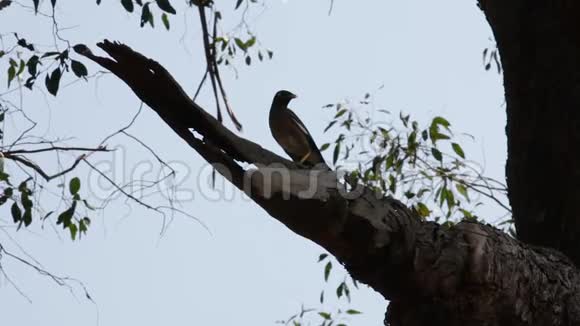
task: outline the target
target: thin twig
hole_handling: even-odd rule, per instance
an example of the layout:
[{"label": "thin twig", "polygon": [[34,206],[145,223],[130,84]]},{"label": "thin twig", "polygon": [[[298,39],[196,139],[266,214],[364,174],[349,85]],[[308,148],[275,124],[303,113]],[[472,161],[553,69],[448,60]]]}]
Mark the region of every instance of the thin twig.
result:
[{"label": "thin twig", "polygon": [[112,151],[104,147],[91,148],[79,147],[72,147],[52,146],[54,147],[45,148],[30,150],[12,150],[4,152],[0,152],[0,155],[4,155],[4,156],[8,155],[21,154],[29,154],[46,152],[51,151],[75,151],[98,152],[109,152]]},{"label": "thin twig", "polygon": [[83,160],[86,156],[86,154],[82,154],[82,155],[78,157],[70,167],[57,173],[52,175],[48,175],[42,168],[35,163],[31,161],[26,158],[16,155],[5,155],[4,157],[6,158],[22,164],[33,170],[45,179],[47,182],[53,179],[57,178],[66,174],[70,172],[75,169],[82,159]]},{"label": "thin twig", "polygon": [[[219,72],[216,59],[216,54],[215,43],[211,43],[211,49],[212,57],[211,63],[213,66],[213,71],[219,87],[227,112],[235,126],[238,131],[242,131],[242,126],[241,124],[235,115],[229,103]],[[217,36],[217,24],[219,17],[217,14],[214,18],[213,31],[213,39],[215,40]]]},{"label": "thin twig", "polygon": [[329,17],[331,15],[334,5],[334,0],[330,0],[330,5],[328,13]]},{"label": "thin twig", "polygon": [[119,186],[111,179],[104,173],[93,165],[87,160],[83,161],[92,169],[104,178],[114,187],[120,192],[127,197],[142,206],[149,209],[156,211],[159,211],[156,208],[140,200],[129,193],[127,192]]},{"label": "thin twig", "polygon": [[194,103],[201,90],[206,80],[209,73],[209,68],[206,68],[206,70],[200,82],[193,98]]},{"label": "thin twig", "polygon": [[216,104],[217,112],[217,120],[221,123],[223,122],[223,118],[221,112],[215,74],[214,70],[214,66],[212,63],[213,57],[211,51],[207,21],[206,17],[205,8],[203,5],[198,5],[199,14],[202,27],[204,49],[206,58],[207,68],[208,69],[213,92]]}]

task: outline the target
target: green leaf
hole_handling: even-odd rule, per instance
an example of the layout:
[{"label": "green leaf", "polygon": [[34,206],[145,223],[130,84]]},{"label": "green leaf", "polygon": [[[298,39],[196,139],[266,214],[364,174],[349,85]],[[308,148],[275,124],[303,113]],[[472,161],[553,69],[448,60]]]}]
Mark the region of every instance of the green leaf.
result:
[{"label": "green leaf", "polygon": [[329,276],[332,269],[332,264],[330,261],[325,265],[324,272],[324,280],[327,281],[328,281]]},{"label": "green leaf", "polygon": [[168,0],[156,0],[156,2],[159,8],[164,11],[172,14],[176,14],[176,10],[173,8]]},{"label": "green leaf", "polygon": [[39,1],[40,0],[33,0],[33,1],[35,12],[36,15],[38,11]]},{"label": "green leaf", "polygon": [[389,176],[389,191],[394,194],[396,193],[397,187],[397,183],[395,178],[391,173]]},{"label": "green leaf", "polygon": [[323,144],[320,148],[321,153],[322,152],[327,149],[328,149],[330,145],[329,143],[327,143]]},{"label": "green leaf", "polygon": [[[477,219],[477,217],[475,216],[470,212],[464,209],[460,209],[462,208],[458,209],[463,213],[464,217],[464,219],[476,221]],[[508,220],[499,224],[501,227],[501,225],[507,223],[505,222],[510,223],[511,220]]]},{"label": "green leaf", "polygon": [[243,0],[237,0],[235,7],[235,9],[238,9],[243,2]]},{"label": "green leaf", "polygon": [[55,56],[60,54],[60,52],[52,51],[51,52],[47,52],[42,55],[41,58],[47,58],[45,57]]},{"label": "green leaf", "polygon": [[439,116],[436,116],[432,121],[432,125],[441,125],[447,129],[449,130],[450,123],[444,118]]},{"label": "green leaf", "polygon": [[447,190],[446,201],[448,208],[448,209],[452,209],[456,204],[455,202],[455,198],[453,193],[451,190]]},{"label": "green leaf", "polygon": [[245,43],[246,42],[244,42],[240,39],[239,38],[235,38],[234,40],[236,45],[241,49],[244,51],[248,51],[247,50]]},{"label": "green leaf", "polygon": [[57,221],[57,225],[59,224],[63,224],[63,228],[68,228],[71,223],[76,207],[76,201],[73,201],[71,207],[61,213],[58,217]]},{"label": "green leaf", "polygon": [[73,241],[77,238],[76,237],[78,230],[77,226],[73,223],[71,223],[68,227],[71,234],[71,237]]},{"label": "green leaf", "polygon": [[143,27],[144,27],[145,24],[148,23],[152,26],[150,27],[154,27],[153,15],[152,14],[149,7],[150,3],[146,3],[142,8],[141,19],[140,26]]},{"label": "green leaf", "polygon": [[37,55],[33,55],[35,56],[30,57],[27,63],[26,64],[28,68],[28,73],[32,76],[36,76],[37,74],[37,67],[39,63],[40,63],[39,58]]},{"label": "green leaf", "polygon": [[25,82],[24,86],[31,90],[32,90],[32,88],[36,80],[36,78],[34,77],[29,77]]},{"label": "green leaf", "polygon": [[16,73],[17,76],[19,76],[24,70],[26,66],[26,63],[21,58],[19,68],[17,72]]},{"label": "green leaf", "polygon": [[450,131],[449,127],[450,123],[445,119],[441,117],[435,117],[432,121],[432,122],[429,128],[429,134],[433,143],[435,144],[437,140],[448,139],[450,139],[450,137],[444,134],[442,134],[439,130],[439,126],[443,126],[445,128],[449,131]]},{"label": "green leaf", "polygon": [[65,65],[67,60],[68,60],[69,56],[69,50],[67,49],[60,53],[55,59],[56,60],[60,60],[61,65]]},{"label": "green leaf", "polygon": [[335,145],[333,153],[333,165],[336,165],[336,163],[338,160],[338,159],[340,152],[340,142]]},{"label": "green leaf", "polygon": [[90,221],[87,216],[79,221],[79,230],[81,235],[86,233],[88,230],[88,226],[90,225]]},{"label": "green leaf", "polygon": [[13,218],[13,221],[16,223],[20,222],[22,218],[22,214],[21,210],[16,202],[15,201],[11,207],[11,214]]},{"label": "green leaf", "polygon": [[169,16],[165,13],[163,13],[161,17],[162,17],[162,21],[166,29],[166,30],[170,30],[170,23],[168,17]]},{"label": "green leaf", "polygon": [[442,154],[437,148],[433,147],[431,148],[431,152],[433,156],[436,160],[441,162],[442,160]]},{"label": "green leaf", "polygon": [[249,55],[245,57],[245,62],[248,66],[251,65],[251,58]]},{"label": "green leaf", "polygon": [[2,171],[1,173],[0,171],[0,181],[3,181],[8,183],[9,184],[10,184],[9,179],[9,175],[6,173]]},{"label": "green leaf", "polygon": [[133,0],[121,0],[121,3],[125,10],[129,12],[133,12],[134,8]]},{"label": "green leaf", "polygon": [[45,84],[48,91],[48,92],[54,96],[56,96],[59,88],[60,78],[61,80],[61,73],[62,75],[60,68],[57,67],[50,75],[50,77],[47,73],[45,80]]},{"label": "green leaf", "polygon": [[27,181],[23,181],[18,187],[18,191],[22,193],[27,194],[29,193],[27,186]]},{"label": "green leaf", "polygon": [[465,155],[463,150],[460,145],[456,143],[451,143],[452,147],[455,153],[462,158],[465,159]]},{"label": "green leaf", "polygon": [[324,132],[328,131],[331,127],[335,125],[337,122],[338,121],[334,120],[330,122],[324,130],[323,132]]},{"label": "green leaf", "polygon": [[340,117],[346,113],[347,111],[347,109],[343,109],[339,110],[336,114],[334,118],[335,118],[335,119]]},{"label": "green leaf", "polygon": [[75,75],[80,78],[82,77],[86,77],[88,74],[87,68],[81,62],[74,60],[71,59],[71,67]]},{"label": "green leaf", "polygon": [[361,314],[361,312],[353,309],[350,309],[346,311],[346,313],[352,315],[357,314]]},{"label": "green leaf", "polygon": [[273,51],[269,50],[267,50],[267,52],[269,59],[272,59],[274,54]]},{"label": "green leaf", "polygon": [[402,122],[404,126],[404,127],[408,127],[408,123],[410,118],[410,115],[403,115],[403,112],[400,112],[399,117]]},{"label": "green leaf", "polygon": [[342,297],[345,284],[343,281],[337,288],[336,291],[337,298],[341,298]]},{"label": "green leaf", "polygon": [[437,130],[435,129],[431,129],[430,132],[430,136],[433,143],[436,143],[436,141],[450,139],[450,137],[446,135],[441,133]]},{"label": "green leaf", "polygon": [[8,69],[8,87],[10,87],[10,85],[11,81],[15,78],[16,74],[16,70],[15,66],[11,65]]},{"label": "green leaf", "polygon": [[256,37],[253,36],[245,42],[246,48],[249,48],[253,46],[254,44],[255,46],[256,41]]},{"label": "green leaf", "polygon": [[30,208],[26,208],[23,217],[23,221],[25,226],[28,227],[32,222],[32,209]]},{"label": "green leaf", "polygon": [[416,210],[419,215],[419,216],[424,218],[429,216],[431,212],[425,204],[421,202],[418,202],[416,206]]},{"label": "green leaf", "polygon": [[329,254],[323,253],[322,255],[321,253],[318,259],[318,262],[320,262],[329,256],[327,255]]},{"label": "green leaf", "polygon": [[33,45],[28,43],[27,42],[25,39],[19,39],[17,42],[18,45],[27,49],[31,51],[33,51],[35,50]]},{"label": "green leaf", "polygon": [[21,196],[21,203],[24,209],[27,210],[32,208],[33,207],[33,203],[31,199],[30,201],[29,195],[25,192],[23,192]]},{"label": "green leaf", "polygon": [[73,195],[77,194],[80,189],[81,185],[80,179],[77,177],[75,177],[71,179],[69,183],[69,189],[71,194]]},{"label": "green leaf", "polygon": [[319,312],[318,314],[323,318],[326,320],[330,320],[331,318],[331,314],[326,312]]},{"label": "green leaf", "polygon": [[457,183],[456,186],[457,191],[464,197],[469,201],[468,192],[467,193],[467,188],[462,184]]},{"label": "green leaf", "polygon": [[54,213],[54,211],[51,211],[46,214],[45,215],[42,219],[42,220],[46,220],[48,217]]}]

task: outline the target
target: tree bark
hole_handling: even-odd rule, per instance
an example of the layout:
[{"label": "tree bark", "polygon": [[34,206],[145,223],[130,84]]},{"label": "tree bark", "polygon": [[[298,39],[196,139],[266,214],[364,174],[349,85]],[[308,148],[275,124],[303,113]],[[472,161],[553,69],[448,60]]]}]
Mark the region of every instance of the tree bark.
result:
[{"label": "tree bark", "polygon": [[554,248],[563,252],[578,265],[580,261],[580,221],[578,210],[580,197],[580,2],[567,0],[542,1],[536,0],[480,0],[479,3],[493,30],[503,63],[507,118],[508,156],[506,170],[510,201],[519,239],[531,244]]},{"label": "tree bark", "polygon": [[[293,231],[317,243],[336,256],[354,278],[369,285],[390,301],[385,324],[397,325],[580,325],[580,275],[571,261],[555,250],[533,247],[510,237],[489,225],[463,222],[452,228],[421,220],[414,212],[395,199],[379,196],[369,189],[359,186],[350,189],[339,182],[334,171],[305,170],[250,141],[233,134],[193,102],[162,66],[121,44],[105,41],[98,44],[113,59],[96,56],[85,46],[75,46],[76,51],[111,71],[127,83],[139,98],[157,112],[166,123],[221,174],[251,198],[272,216]],[[246,170],[238,162],[252,163],[256,169]]]}]

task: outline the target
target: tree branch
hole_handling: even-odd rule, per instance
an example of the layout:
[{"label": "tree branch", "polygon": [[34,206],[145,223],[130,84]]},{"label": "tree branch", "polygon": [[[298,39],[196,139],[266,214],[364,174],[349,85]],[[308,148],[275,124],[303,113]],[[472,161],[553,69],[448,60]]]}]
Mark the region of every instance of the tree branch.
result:
[{"label": "tree branch", "polygon": [[[580,323],[580,313],[572,314],[568,311],[580,302],[580,278],[573,264],[565,257],[554,251],[529,247],[492,227],[475,223],[463,222],[452,228],[421,220],[415,212],[393,198],[379,196],[370,189],[359,186],[347,191],[345,186],[338,182],[335,172],[320,170],[305,170],[252,142],[236,136],[194,102],[161,65],[121,44],[105,41],[97,45],[114,59],[96,56],[85,46],[75,46],[76,51],[108,69],[128,84],[138,97],[149,106],[185,141],[229,181],[244,192],[273,217],[295,232],[323,246],[341,261],[354,278],[367,284],[391,301],[387,322],[393,325],[527,325],[531,324],[554,325]],[[244,170],[239,161],[255,164],[256,169]],[[204,138],[196,137],[190,128]]]},{"label": "tree branch", "polygon": [[47,182],[51,180],[62,176],[72,171],[77,167],[81,160],[83,160],[86,156],[86,154],[82,154],[81,156],[77,157],[71,166],[66,169],[62,170],[57,173],[50,175],[43,170],[40,166],[26,158],[18,155],[7,153],[4,153],[4,157],[19,163],[33,170],[43,178]]}]

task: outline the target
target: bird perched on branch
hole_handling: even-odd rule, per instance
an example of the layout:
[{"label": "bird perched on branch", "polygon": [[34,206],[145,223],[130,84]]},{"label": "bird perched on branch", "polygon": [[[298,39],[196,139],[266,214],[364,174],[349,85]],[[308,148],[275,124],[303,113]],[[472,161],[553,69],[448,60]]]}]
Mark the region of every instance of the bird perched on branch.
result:
[{"label": "bird perched on branch", "polygon": [[310,168],[317,166],[328,169],[319,149],[309,132],[301,120],[297,117],[295,113],[288,108],[288,103],[297,96],[290,92],[285,90],[280,90],[274,97],[269,115],[269,125],[273,136],[278,143],[291,158],[293,161]]}]

